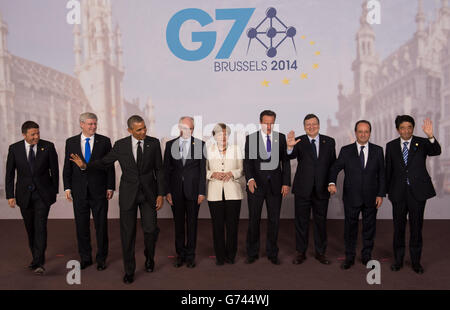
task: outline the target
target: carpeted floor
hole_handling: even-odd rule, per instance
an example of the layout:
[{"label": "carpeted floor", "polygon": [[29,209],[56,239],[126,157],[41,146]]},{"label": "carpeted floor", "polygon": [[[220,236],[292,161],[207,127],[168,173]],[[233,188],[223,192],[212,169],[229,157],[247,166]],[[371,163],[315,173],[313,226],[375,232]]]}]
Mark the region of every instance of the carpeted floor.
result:
[{"label": "carpeted floor", "polygon": [[[279,235],[280,258],[283,263],[279,266],[272,265],[264,255],[265,243],[266,221],[262,220],[261,231],[261,258],[252,265],[245,264],[245,243],[247,220],[241,220],[239,232],[239,246],[236,264],[232,265],[216,266],[212,244],[212,232],[210,220],[199,220],[197,250],[197,268],[189,269],[184,266],[178,269],[173,267],[174,257],[174,241],[173,222],[170,218],[157,221],[161,230],[157,246],[155,273],[147,273],[143,270],[144,260],[142,231],[138,225],[136,248],[137,269],[134,283],[130,285],[122,284],[123,270],[118,220],[109,220],[110,251],[107,269],[100,272],[96,270],[95,264],[81,272],[81,285],[67,285],[66,276],[69,271],[65,266],[69,260],[78,259],[75,232],[75,224],[73,220],[49,220],[46,274],[40,278],[26,268],[32,259],[27,244],[25,229],[22,220],[0,220],[0,243],[2,249],[0,259],[0,289],[61,289],[66,290],[89,289],[102,289],[201,290],[239,290],[243,289],[260,290],[301,290],[305,289],[360,290],[399,289],[406,290],[425,289],[423,290],[450,289],[450,220],[426,220],[424,224],[424,245],[422,261],[425,271],[424,275],[417,275],[411,269],[408,254],[405,268],[395,274],[390,269],[392,258],[392,220],[378,220],[373,258],[381,261],[381,285],[370,285],[365,281],[369,270],[358,261],[350,270],[341,270],[340,265],[344,257],[343,220],[328,220],[329,241],[327,255],[332,262],[329,266],[322,265],[314,259],[312,230],[310,234],[310,243],[307,260],[301,265],[293,265],[291,262],[295,253],[295,240],[293,220],[282,220]],[[359,237],[358,255],[362,241]],[[93,243],[95,248],[95,237]]]}]

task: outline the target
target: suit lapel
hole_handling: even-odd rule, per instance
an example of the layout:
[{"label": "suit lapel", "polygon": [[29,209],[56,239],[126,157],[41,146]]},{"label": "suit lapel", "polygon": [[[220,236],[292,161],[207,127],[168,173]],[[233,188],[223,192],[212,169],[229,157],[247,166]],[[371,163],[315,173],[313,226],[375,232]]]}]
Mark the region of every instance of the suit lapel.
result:
[{"label": "suit lapel", "polygon": [[[90,160],[96,159],[99,151],[98,149],[101,143],[99,140],[97,135],[94,135],[94,139],[93,148],[91,151],[91,158]],[[81,143],[80,146],[81,148]]]},{"label": "suit lapel", "polygon": [[412,141],[411,139],[411,144],[408,153],[408,159],[407,166],[409,166],[413,158],[417,151],[417,147],[416,144],[418,144],[417,140],[413,135]]},{"label": "suit lapel", "polygon": [[29,169],[30,174],[32,174],[31,168],[28,162],[28,155],[26,151],[26,145],[24,140],[23,143],[21,147],[19,148],[20,150],[20,155],[25,164],[28,166],[28,171]]},{"label": "suit lapel", "polygon": [[39,141],[36,147],[36,155],[35,164],[35,168],[38,167],[39,163],[40,159],[41,160],[43,153],[46,149],[42,144],[42,143],[39,139]]},{"label": "suit lapel", "polygon": [[145,140],[144,138],[143,153],[143,168],[145,168],[148,163],[148,159],[150,158],[149,154],[151,146],[150,141],[150,139],[146,136]]},{"label": "suit lapel", "polygon": [[133,143],[132,136],[129,136],[128,141],[128,143],[126,145],[127,150],[126,150],[129,155],[130,160],[136,164],[136,168],[137,166],[137,161],[134,157],[133,150]]},{"label": "suit lapel", "polygon": [[355,143],[357,142],[353,143],[353,147],[354,149],[353,153],[355,157],[356,158],[354,158],[357,163],[358,163],[358,167],[362,170],[363,170],[363,166],[362,168],[361,164],[359,150],[357,143]]},{"label": "suit lapel", "polygon": [[368,146],[368,157],[367,162],[365,166],[365,168],[366,170],[373,161],[374,157],[374,149],[373,144],[369,143]]}]

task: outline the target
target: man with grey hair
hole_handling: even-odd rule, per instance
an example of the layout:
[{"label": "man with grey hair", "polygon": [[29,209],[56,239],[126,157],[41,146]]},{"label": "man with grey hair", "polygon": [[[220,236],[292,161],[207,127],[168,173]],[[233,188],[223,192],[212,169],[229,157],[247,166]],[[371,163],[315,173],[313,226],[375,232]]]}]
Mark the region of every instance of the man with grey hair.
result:
[{"label": "man with grey hair", "polygon": [[156,242],[159,232],[157,224],[157,212],[163,205],[164,196],[163,167],[160,143],[158,139],[146,135],[147,131],[144,119],[137,115],[133,115],[127,121],[128,131],[131,135],[115,142],[114,146],[110,152],[100,160],[86,162],[77,154],[71,154],[71,160],[77,164],[82,170],[88,170],[99,168],[107,169],[113,165],[115,161],[119,161],[122,171],[119,195],[120,221],[120,230],[125,273],[123,282],[129,284],[133,282],[136,267],[135,250],[137,209],[140,210],[142,228],[144,235],[145,253],[145,271],[153,272],[155,264],[154,259]]},{"label": "man with grey hair", "polygon": [[167,142],[164,155],[165,179],[166,183],[165,187],[167,200],[172,208],[175,225],[175,245],[177,256],[174,266],[178,268],[182,266],[185,261],[188,268],[195,268],[195,253],[197,234],[197,223],[199,208],[205,198],[206,192],[206,159],[203,153],[205,143],[201,140],[194,138],[192,135],[194,128],[194,119],[188,116],[180,117],[179,124],[180,136],[172,140]]},{"label": "man with grey hair", "polygon": [[81,270],[93,264],[90,231],[90,215],[92,211],[96,233],[97,247],[96,263],[97,261],[97,270],[101,271],[106,268],[106,260],[108,252],[108,233],[107,224],[108,202],[113,196],[115,185],[115,171],[113,165],[106,170],[100,169],[91,169],[87,171],[83,171],[70,160],[70,154],[76,154],[82,158],[88,163],[91,161],[103,158],[112,148],[110,138],[97,134],[97,116],[93,113],[87,112],[81,114],[79,119],[82,132],[66,140],[64,167],[63,170],[63,179],[66,199],[73,203],[78,246],[78,250],[81,260]]}]

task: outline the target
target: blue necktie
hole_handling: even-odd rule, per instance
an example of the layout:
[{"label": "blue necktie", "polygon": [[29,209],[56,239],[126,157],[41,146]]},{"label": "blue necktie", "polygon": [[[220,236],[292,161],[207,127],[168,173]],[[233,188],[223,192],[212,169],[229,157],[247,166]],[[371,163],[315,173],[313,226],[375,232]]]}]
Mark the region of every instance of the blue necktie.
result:
[{"label": "blue necktie", "polygon": [[85,143],[85,159],[86,163],[88,163],[90,159],[91,155],[91,150],[89,140],[90,142],[90,138],[86,138]]},{"label": "blue necktie", "polygon": [[363,170],[365,167],[365,161],[363,149],[365,148],[365,146],[361,146],[360,155],[361,166]]},{"label": "blue necktie", "polygon": [[270,137],[271,136],[267,135],[267,143],[266,148],[267,152],[269,155],[270,157],[271,149],[271,142]]},{"label": "blue necktie", "polygon": [[[408,147],[409,142],[404,142],[403,145],[404,145],[402,153],[403,153],[403,158],[405,165],[406,167],[408,162],[408,157],[409,151],[407,145]],[[409,181],[408,177],[406,178],[408,186],[410,184]]]}]

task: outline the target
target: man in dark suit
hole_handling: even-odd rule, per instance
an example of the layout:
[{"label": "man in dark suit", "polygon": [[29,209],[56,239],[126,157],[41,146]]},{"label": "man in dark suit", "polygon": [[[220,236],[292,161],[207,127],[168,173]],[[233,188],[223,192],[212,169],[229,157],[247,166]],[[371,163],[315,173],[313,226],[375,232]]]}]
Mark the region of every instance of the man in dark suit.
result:
[{"label": "man in dark suit", "polygon": [[363,241],[363,246],[361,254],[361,261],[365,266],[371,259],[371,255],[374,245],[374,241],[376,229],[376,217],[378,208],[381,206],[385,192],[385,171],[383,151],[382,147],[376,145],[369,142],[371,131],[371,125],[367,120],[362,120],[357,122],[355,126],[356,142],[349,145],[343,146],[337,159],[331,168],[330,173],[328,190],[332,194],[336,193],[336,182],[338,174],[342,169],[345,172],[343,198],[345,215],[345,260],[341,266],[342,269],[349,269],[355,262],[359,215],[362,212],[362,219],[363,229],[362,233]]},{"label": "man in dark suit", "polygon": [[115,161],[119,161],[122,171],[119,193],[120,223],[120,228],[125,274],[123,279],[124,283],[133,283],[136,265],[135,256],[136,223],[138,207],[140,211],[142,228],[144,233],[145,255],[145,270],[153,273],[155,262],[154,264],[155,247],[159,231],[157,224],[157,211],[163,206],[164,190],[162,157],[160,143],[158,139],[146,135],[147,129],[144,121],[140,116],[134,115],[127,120],[128,130],[131,136],[118,140],[110,152],[100,160],[91,161],[86,165],[79,155],[71,154],[71,159],[82,169],[96,169],[101,168],[106,169],[112,166]]},{"label": "man in dark suit", "polygon": [[108,202],[113,196],[115,185],[115,173],[114,166],[109,167],[106,171],[102,169],[91,169],[83,171],[70,160],[70,154],[76,154],[83,158],[85,162],[94,161],[103,158],[111,149],[111,143],[110,139],[102,135],[96,134],[97,126],[97,115],[88,112],[80,115],[80,126],[83,131],[79,134],[70,138],[66,141],[64,166],[63,171],[63,177],[66,199],[73,202],[79,254],[81,259],[81,270],[93,264],[92,259],[92,251],[90,233],[90,217],[91,209],[95,225],[97,245],[97,256],[96,254],[97,268],[100,271],[106,269],[106,260],[108,253],[108,228],[107,224]]},{"label": "man in dark suit", "polygon": [[247,190],[249,214],[249,220],[246,246],[247,244],[247,255],[246,264],[254,263],[259,257],[260,239],[260,226],[262,207],[265,200],[267,209],[268,225],[267,229],[266,252],[268,258],[274,265],[279,265],[280,261],[278,257],[278,250],[277,242],[282,198],[286,196],[289,192],[290,184],[290,161],[287,157],[286,151],[287,147],[285,134],[273,131],[276,115],[274,111],[266,110],[260,113],[260,122],[261,130],[246,136],[244,167],[244,171],[247,182]]},{"label": "man in dark suit", "polygon": [[422,248],[422,231],[424,212],[426,201],[436,195],[431,178],[427,172],[426,163],[427,156],[436,156],[442,154],[440,145],[433,135],[433,127],[430,119],[426,119],[422,128],[427,138],[413,136],[415,121],[409,114],[396,117],[395,124],[400,137],[389,142],[386,147],[386,174],[388,197],[393,206],[394,238],[393,242],[395,262],[390,268],[394,271],[399,271],[403,266],[403,261],[405,253],[405,233],[407,217],[409,213],[410,231],[410,256],[413,270],[418,274],[422,274],[424,270],[420,263]]},{"label": "man in dark suit", "polygon": [[205,198],[206,188],[206,159],[203,152],[204,142],[192,136],[194,128],[194,119],[191,117],[182,117],[179,122],[180,136],[177,138],[167,142],[165,149],[164,159],[166,190],[166,198],[171,206],[173,213],[175,225],[175,245],[177,256],[174,266],[178,268],[182,266],[185,261],[188,268],[195,268],[195,252],[197,236],[197,223],[199,208]]},{"label": "man in dark suit", "polygon": [[[10,207],[14,208],[16,204],[20,207],[28,236],[29,246],[31,250],[33,259],[28,268],[32,270],[39,275],[44,275],[45,252],[47,243],[47,220],[51,204],[56,203],[56,196],[58,192],[59,178],[58,157],[53,143],[40,139],[39,125],[32,121],[27,121],[22,126],[22,132],[24,139],[16,143],[12,144],[9,148],[6,166],[5,187],[7,200]],[[14,182],[17,170],[17,180],[14,186]]]},{"label": "man in dark suit", "polygon": [[330,264],[330,261],[326,258],[325,253],[327,245],[327,234],[326,225],[328,205],[330,194],[328,190],[329,169],[336,159],[335,144],[334,138],[319,134],[320,124],[318,117],[313,114],[307,114],[303,122],[306,134],[296,138],[294,131],[289,132],[287,142],[289,159],[297,159],[298,163],[293,183],[292,190],[295,196],[295,218],[296,246],[297,254],[293,261],[294,264],[302,264],[306,258],[306,251],[308,247],[308,237],[310,216],[312,208],[314,224],[315,258],[322,264]]}]

